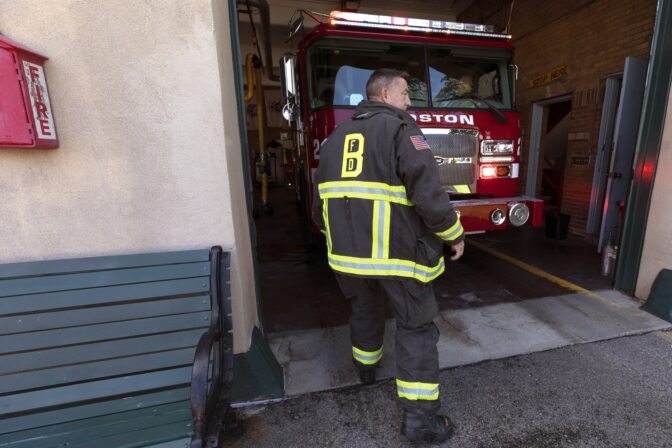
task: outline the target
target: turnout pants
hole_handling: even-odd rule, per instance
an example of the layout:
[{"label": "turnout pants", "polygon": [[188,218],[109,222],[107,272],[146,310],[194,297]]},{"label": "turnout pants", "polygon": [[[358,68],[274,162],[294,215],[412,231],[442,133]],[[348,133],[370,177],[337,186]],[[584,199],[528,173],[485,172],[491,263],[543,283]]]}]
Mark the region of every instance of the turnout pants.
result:
[{"label": "turnout pants", "polygon": [[433,286],[429,284],[423,284],[411,279],[372,279],[349,276],[336,273],[336,277],[343,293],[351,302],[352,311],[350,321],[353,361],[359,369],[371,369],[376,367],[382,357],[385,322],[385,299],[387,299],[393,310],[396,321],[395,355],[396,359],[396,385],[400,404],[406,410],[413,412],[437,413],[439,409],[438,358],[437,344],[440,333],[433,321],[438,312]]}]

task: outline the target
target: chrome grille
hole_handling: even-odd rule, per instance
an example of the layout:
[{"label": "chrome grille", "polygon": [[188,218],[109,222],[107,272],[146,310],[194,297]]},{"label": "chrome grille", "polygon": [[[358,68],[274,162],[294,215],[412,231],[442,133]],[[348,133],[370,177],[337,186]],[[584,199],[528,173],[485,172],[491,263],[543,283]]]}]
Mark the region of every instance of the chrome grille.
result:
[{"label": "chrome grille", "polygon": [[447,191],[455,190],[451,187],[457,185],[468,186],[470,192],[475,192],[477,173],[478,137],[478,130],[452,129],[422,129],[438,164],[440,181]]}]

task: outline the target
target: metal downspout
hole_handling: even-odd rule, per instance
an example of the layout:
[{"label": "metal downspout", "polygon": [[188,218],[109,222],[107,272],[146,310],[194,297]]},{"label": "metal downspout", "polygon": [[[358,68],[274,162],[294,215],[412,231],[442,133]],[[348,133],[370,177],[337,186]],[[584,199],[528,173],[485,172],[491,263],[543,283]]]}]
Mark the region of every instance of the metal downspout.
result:
[{"label": "metal downspout", "polygon": [[259,10],[261,18],[262,38],[264,50],[264,61],[267,79],[274,81],[280,81],[280,76],[275,74],[274,74],[272,54],[272,48],[270,32],[270,16],[268,3],[264,0],[236,0],[237,5],[247,8],[248,3],[252,7],[256,8]]}]

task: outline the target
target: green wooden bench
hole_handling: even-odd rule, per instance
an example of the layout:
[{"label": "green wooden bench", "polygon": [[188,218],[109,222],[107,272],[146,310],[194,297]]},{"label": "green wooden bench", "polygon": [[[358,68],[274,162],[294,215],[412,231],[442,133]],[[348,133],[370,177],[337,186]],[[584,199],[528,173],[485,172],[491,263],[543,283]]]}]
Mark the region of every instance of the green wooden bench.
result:
[{"label": "green wooden bench", "polygon": [[226,424],[233,424],[228,399],[232,374],[231,331],[221,331],[231,327],[228,279],[229,256],[218,248],[203,250],[34,262],[0,265],[0,447],[85,447],[89,448],[154,446],[163,448],[206,445],[214,443]]}]

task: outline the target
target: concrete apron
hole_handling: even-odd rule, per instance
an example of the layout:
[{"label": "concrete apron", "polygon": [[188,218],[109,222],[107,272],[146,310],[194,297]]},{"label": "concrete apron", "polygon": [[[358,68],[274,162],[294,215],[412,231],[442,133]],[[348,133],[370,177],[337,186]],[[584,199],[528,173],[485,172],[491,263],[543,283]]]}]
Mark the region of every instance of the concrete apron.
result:
[{"label": "concrete apron", "polygon": [[[441,334],[438,345],[440,369],[448,368],[579,344],[672,328],[671,324],[639,309],[639,304],[616,290],[595,291],[594,297],[575,294],[467,309],[442,311],[436,321]],[[284,369],[286,397],[359,384],[359,379],[351,360],[351,348],[348,325],[336,327],[269,334],[269,345]],[[377,374],[379,379],[394,377],[395,372],[394,345],[395,324],[393,319],[387,321],[382,365]]]}]

